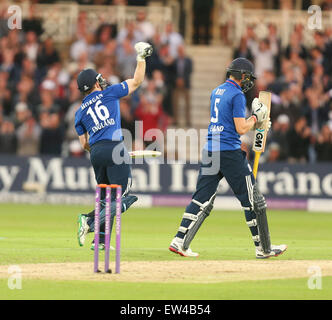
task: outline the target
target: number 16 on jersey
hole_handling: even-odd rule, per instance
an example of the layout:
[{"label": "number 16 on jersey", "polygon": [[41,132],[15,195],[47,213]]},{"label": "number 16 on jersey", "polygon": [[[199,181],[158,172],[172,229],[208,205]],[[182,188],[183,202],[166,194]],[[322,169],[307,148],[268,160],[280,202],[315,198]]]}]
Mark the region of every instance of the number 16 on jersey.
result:
[{"label": "number 16 on jersey", "polygon": [[100,100],[99,100],[95,103],[94,112],[90,106],[88,109],[87,114],[89,114],[92,118],[95,124],[98,125],[100,121],[98,120],[105,121],[109,118],[110,115],[108,110],[106,106],[105,105],[101,105],[102,101]]}]

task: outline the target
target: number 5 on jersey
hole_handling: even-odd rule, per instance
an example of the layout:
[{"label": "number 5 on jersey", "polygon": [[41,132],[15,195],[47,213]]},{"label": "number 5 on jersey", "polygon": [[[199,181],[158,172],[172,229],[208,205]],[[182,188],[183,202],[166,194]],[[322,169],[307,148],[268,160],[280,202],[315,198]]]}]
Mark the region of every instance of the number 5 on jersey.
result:
[{"label": "number 5 on jersey", "polygon": [[214,108],[214,112],[215,116],[213,117],[212,115],[211,120],[212,123],[216,123],[218,122],[218,118],[219,112],[218,106],[220,102],[220,98],[216,98],[215,101]]},{"label": "number 5 on jersey", "polygon": [[[110,115],[108,110],[106,106],[105,105],[101,105],[101,100],[98,100],[96,103],[94,108],[95,112],[93,111],[91,107],[90,106],[86,114],[89,114],[92,118],[95,124],[98,125],[100,120],[103,121],[107,120],[108,119]],[[97,119],[99,118],[99,120]]]}]

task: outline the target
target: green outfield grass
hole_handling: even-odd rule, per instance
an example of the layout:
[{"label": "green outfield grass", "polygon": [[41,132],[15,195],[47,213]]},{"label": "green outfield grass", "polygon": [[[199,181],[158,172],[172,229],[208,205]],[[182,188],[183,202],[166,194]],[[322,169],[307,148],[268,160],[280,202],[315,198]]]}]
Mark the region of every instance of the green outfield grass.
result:
[{"label": "green outfield grass", "polygon": [[[170,283],[113,283],[98,281],[89,282],[77,280],[73,281],[23,280],[23,290],[8,290],[7,279],[0,279],[0,299],[18,298],[45,299],[92,299],[253,299],[332,299],[332,277],[323,277],[323,290],[308,290],[306,278],[295,279],[253,281],[240,281],[228,283],[197,284],[191,283],[180,284]],[[1,227],[0,232],[0,265],[16,265],[34,263],[65,262],[91,262],[92,269],[93,257],[88,245],[83,248],[78,247],[76,237],[76,221],[78,213],[88,212],[91,208],[80,206],[30,205],[0,204]],[[172,254],[168,251],[168,246],[177,229],[184,208],[153,208],[149,209],[133,208],[123,216],[122,259],[126,261],[144,261],[183,260],[180,256]],[[322,213],[311,213],[300,211],[269,211],[269,218],[272,243],[285,243],[289,245],[288,251],[276,259],[285,260],[332,260],[332,214]],[[200,252],[200,260],[255,260],[254,252],[250,234],[245,222],[244,214],[240,212],[226,211],[214,211],[206,221],[192,245],[193,250]],[[93,240],[91,234],[89,240]]]}]

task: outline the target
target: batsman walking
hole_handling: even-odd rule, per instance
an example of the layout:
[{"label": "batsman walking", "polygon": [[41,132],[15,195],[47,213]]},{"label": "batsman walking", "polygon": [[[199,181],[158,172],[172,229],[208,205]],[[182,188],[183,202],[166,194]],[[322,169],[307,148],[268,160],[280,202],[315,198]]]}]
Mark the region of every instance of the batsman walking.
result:
[{"label": "batsman walking", "polygon": [[263,259],[282,254],[287,249],[287,245],[271,245],[266,213],[266,203],[264,197],[259,191],[251,168],[247,160],[245,152],[241,150],[240,136],[257,127],[261,126],[265,121],[269,121],[267,106],[255,98],[252,104],[252,115],[247,119],[245,118],[246,106],[246,99],[244,93],[250,90],[254,85],[255,76],[253,63],[244,58],[237,58],[228,66],[225,82],[213,90],[210,98],[211,104],[211,118],[208,130],[207,141],[203,149],[201,165],[196,188],[190,203],[186,208],[181,224],[175,237],[170,244],[169,250],[186,257],[195,257],[199,255],[190,249],[190,244],[204,221],[209,215],[212,210],[220,180],[225,178],[236,197],[240,202],[245,214],[246,221],[252,235],[256,252],[256,258]]}]

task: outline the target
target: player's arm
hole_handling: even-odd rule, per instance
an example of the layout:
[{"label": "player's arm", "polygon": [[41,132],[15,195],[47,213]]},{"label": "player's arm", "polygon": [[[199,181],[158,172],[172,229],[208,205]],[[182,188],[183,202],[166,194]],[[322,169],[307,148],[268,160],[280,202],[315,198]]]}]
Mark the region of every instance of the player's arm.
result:
[{"label": "player's arm", "polygon": [[143,81],[145,76],[146,64],[145,58],[149,56],[151,56],[153,50],[152,46],[148,43],[143,42],[139,42],[135,44],[135,49],[137,53],[137,64],[136,69],[134,75],[135,76],[131,79],[126,80],[126,82],[128,86],[128,93],[129,95],[133,92],[140,86]]},{"label": "player's arm", "polygon": [[135,91],[142,83],[144,79],[145,76],[146,64],[145,60],[142,61],[137,61],[137,64],[134,76],[134,77],[135,78],[126,80],[128,87],[128,95],[129,95]]},{"label": "player's arm", "polygon": [[233,118],[234,120],[236,130],[239,135],[243,135],[249,131],[253,128],[257,121],[256,117],[254,116],[252,116],[247,119],[243,118]]},{"label": "player's arm", "polygon": [[233,117],[234,121],[236,130],[238,134],[242,135],[246,133],[253,128],[256,124],[259,125],[264,121],[265,121],[267,117],[268,111],[267,107],[263,103],[259,102],[258,98],[255,98],[252,103],[252,116],[247,119],[243,117]]},{"label": "player's arm", "polygon": [[88,141],[89,141],[88,133],[86,131],[84,134],[79,136],[79,140],[83,149],[89,152],[90,152],[90,146]]}]

